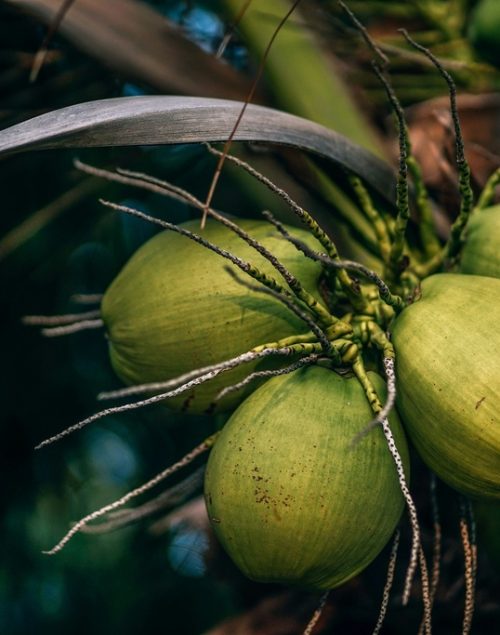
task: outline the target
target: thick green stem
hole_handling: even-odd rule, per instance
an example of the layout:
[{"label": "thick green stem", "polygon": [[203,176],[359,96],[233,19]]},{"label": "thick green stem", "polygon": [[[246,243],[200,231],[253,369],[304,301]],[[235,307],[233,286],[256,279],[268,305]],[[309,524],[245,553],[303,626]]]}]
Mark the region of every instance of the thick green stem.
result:
[{"label": "thick green stem", "polygon": [[394,348],[392,344],[385,333],[380,327],[379,325],[372,321],[367,324],[370,335],[370,342],[374,344],[382,353],[384,358],[395,359],[395,352]]},{"label": "thick green stem", "polygon": [[315,353],[319,353],[322,351],[322,347],[320,343],[314,340],[314,336],[311,334],[306,334],[302,336],[292,336],[276,342],[267,343],[253,348],[251,352],[258,353],[268,349],[278,349],[286,347],[286,348],[290,349],[290,354],[299,353],[311,354]]},{"label": "thick green stem", "polygon": [[463,233],[473,209],[473,194],[470,183],[470,168],[465,160],[458,163],[459,169],[459,189],[461,196],[461,202],[459,215],[452,226],[449,239],[445,247],[445,259],[454,257],[458,254],[464,242]]},{"label": "thick green stem", "polygon": [[304,334],[298,335],[294,335],[283,338],[277,341],[272,342],[268,342],[257,346],[252,349],[251,348],[252,352],[260,352],[267,349],[275,349],[293,346],[297,344],[304,344],[315,343],[317,339],[313,332],[309,332]]},{"label": "thick green stem", "polygon": [[385,90],[396,117],[399,143],[399,160],[398,177],[396,190],[397,214],[394,230],[394,236],[390,251],[387,271],[390,279],[395,281],[399,279],[403,269],[406,229],[410,215],[407,175],[408,139],[407,129],[404,114],[400,103],[392,88],[389,80],[377,64],[372,63],[374,70]]},{"label": "thick green stem", "polygon": [[459,252],[463,244],[463,233],[473,208],[473,193],[471,185],[470,169],[465,156],[463,139],[459,120],[456,96],[456,87],[453,79],[438,59],[430,50],[414,41],[404,29],[400,29],[407,41],[416,49],[425,55],[434,65],[448,85],[450,101],[451,116],[455,133],[456,161],[459,174],[459,190],[461,197],[460,211],[456,220],[452,226],[450,236],[443,252],[443,260],[455,257]]},{"label": "thick green stem", "polygon": [[420,167],[413,156],[410,151],[407,160],[407,164],[415,187],[416,199],[416,203],[419,214],[419,229],[421,241],[424,251],[427,256],[432,256],[440,250],[440,245],[435,228],[427,190],[424,184]]},{"label": "thick green stem", "polygon": [[296,280],[292,283],[288,283],[296,297],[306,305],[317,318],[322,327],[327,327],[337,322],[338,318],[334,317],[316,298],[302,287],[301,283]]},{"label": "thick green stem", "polygon": [[380,212],[376,209],[370,196],[367,190],[358,176],[350,173],[349,178],[350,183],[366,216],[370,221],[375,232],[378,243],[380,254],[384,262],[388,263],[391,247],[391,242],[388,227],[385,220]]},{"label": "thick green stem", "polygon": [[494,200],[495,192],[496,187],[500,184],[500,168],[497,168],[495,172],[490,176],[480,196],[477,204],[474,211],[480,210],[488,207],[492,204]]},{"label": "thick green stem", "polygon": [[398,211],[394,231],[394,238],[390,254],[389,263],[393,278],[397,280],[400,274],[400,264],[404,255],[405,243],[405,237],[407,225],[410,216],[409,211],[408,189],[406,175],[400,174],[397,185],[397,203]]},{"label": "thick green stem", "polygon": [[[301,219],[311,232],[325,249],[328,255],[332,260],[339,261],[340,259],[339,253],[335,244],[307,211],[304,210]],[[360,296],[359,289],[346,270],[341,267],[335,271],[337,279],[353,305],[360,308],[363,304],[363,300]]]},{"label": "thick green stem", "polygon": [[382,405],[374,387],[367,374],[364,364],[360,355],[358,355],[352,366],[353,371],[362,386],[368,401],[373,412],[376,414],[382,410]]}]

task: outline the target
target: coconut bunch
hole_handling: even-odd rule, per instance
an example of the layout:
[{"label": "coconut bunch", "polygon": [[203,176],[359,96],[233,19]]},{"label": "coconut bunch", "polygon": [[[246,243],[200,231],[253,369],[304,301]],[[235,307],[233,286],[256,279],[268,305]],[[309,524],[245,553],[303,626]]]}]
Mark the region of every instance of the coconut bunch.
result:
[{"label": "coconut bunch", "polygon": [[[397,116],[400,152],[396,217],[376,208],[360,178],[349,173],[350,183],[375,234],[383,271],[381,276],[360,263],[342,259],[334,242],[309,213],[263,175],[238,158],[222,155],[260,180],[287,203],[303,227],[285,226],[267,211],[262,220],[233,220],[178,187],[141,174],[105,171],[79,163],[81,170],[180,199],[203,212],[205,222],[176,225],[109,201],[103,204],[165,229],[137,251],[99,301],[101,307],[83,315],[60,318],[54,335],[92,326],[106,329],[113,368],[128,386],[100,397],[127,400],[124,404],[109,407],[41,443],[39,448],[106,416],[155,404],[194,413],[232,411],[224,427],[143,486],[80,520],[48,554],[57,553],[79,531],[152,488],[206,452],[210,452],[205,479],[206,506],[213,529],[233,561],[249,578],[327,591],[357,575],[379,554],[396,530],[406,505],[412,528],[412,547],[403,596],[407,603],[416,569],[420,568],[424,606],[423,630],[430,634],[435,578],[430,579],[422,547],[416,507],[409,488],[409,453],[404,434],[410,437],[422,459],[436,475],[466,497],[500,499],[500,370],[498,364],[500,335],[490,324],[500,312],[499,207],[491,206],[500,171],[495,172],[475,204],[456,110],[454,82],[434,56],[407,36],[407,40],[434,63],[450,87],[461,195],[460,209],[446,244],[441,244],[433,224],[429,201],[409,145],[404,115],[384,69],[383,53],[374,67]],[[469,632],[472,615],[475,560],[470,522],[463,531],[469,554],[464,632]],[[419,222],[417,240],[409,244],[406,233],[410,215],[408,171],[413,178]],[[395,539],[377,630],[386,612],[397,547]],[[43,317],[30,317],[29,322],[43,324]]]}]

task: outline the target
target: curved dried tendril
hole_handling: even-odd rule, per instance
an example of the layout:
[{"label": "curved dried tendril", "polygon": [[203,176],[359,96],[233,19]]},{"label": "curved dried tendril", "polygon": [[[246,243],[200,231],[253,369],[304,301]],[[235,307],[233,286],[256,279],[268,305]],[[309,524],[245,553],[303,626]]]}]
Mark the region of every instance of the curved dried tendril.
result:
[{"label": "curved dried tendril", "polygon": [[[147,174],[118,168],[116,173],[86,164],[76,159],[73,164],[83,172],[109,180],[141,188],[191,205],[199,209],[203,209],[203,203],[186,190],[170,183]],[[135,215],[147,221],[161,226],[165,229],[183,234],[224,257],[228,258],[228,253],[194,233],[162,220],[125,206],[121,206],[101,199],[100,203],[123,212]],[[244,230],[228,219],[209,207],[209,214],[230,228],[237,233],[275,266],[280,266],[283,277],[292,281],[294,277],[268,250],[255,240],[250,237]],[[241,259],[233,258],[240,260],[240,264],[229,258],[235,264],[241,268]]]},{"label": "curved dried tendril", "polygon": [[179,395],[194,387],[206,382],[229,370],[242,364],[272,355],[292,355],[296,353],[313,353],[321,351],[321,346],[317,344],[298,344],[278,349],[267,349],[257,352],[250,351],[220,363],[211,370],[167,392],[139,401],[105,409],[86,418],[38,444],[34,449],[40,449],[61,439],[95,421],[110,415],[142,408]]},{"label": "curved dried tendril", "polygon": [[57,11],[48,29],[40,47],[35,54],[29,78],[30,83],[35,82],[43,66],[47,56],[50,44],[60,25],[66,14],[75,0],[63,0]]},{"label": "curved dried tendril", "polygon": [[432,518],[434,530],[433,547],[433,558],[431,582],[431,599],[434,600],[439,582],[440,574],[441,548],[442,533],[437,495],[437,479],[434,473],[431,473],[430,488],[430,497]]},{"label": "curved dried tendril", "polygon": [[42,335],[46,337],[55,337],[68,335],[85,330],[90,330],[104,327],[104,323],[102,319],[95,319],[93,320],[83,320],[62,326],[58,326],[49,328],[43,328],[41,331]]},{"label": "curved dried tendril", "polygon": [[22,318],[22,323],[26,325],[35,326],[47,326],[64,325],[100,317],[100,309],[92,310],[73,314],[53,315],[48,316],[38,315],[27,315]]},{"label": "curved dried tendril", "polygon": [[[102,400],[121,398],[129,396],[173,389],[189,381],[207,373],[219,369],[220,362],[193,370],[176,377],[169,380],[152,382],[134,385],[110,391],[102,392],[98,394],[97,399]],[[313,332],[300,335],[289,336],[275,342],[270,342],[256,347],[249,352],[260,352],[266,349],[276,349],[303,343],[309,344],[315,342],[315,337]]]},{"label": "curved dried tendril", "polygon": [[204,226],[208,212],[222,169],[223,165],[232,143],[236,132],[248,105],[251,101],[260,78],[264,69],[265,63],[276,38],[283,27],[300,2],[302,0],[294,0],[293,2],[279,22],[271,36],[261,57],[252,85],[238,116],[227,140],[224,145],[223,151],[215,170],[207,195],[204,207],[202,222],[202,227]]},{"label": "curved dried tendril", "polygon": [[[302,207],[284,190],[275,184],[273,181],[242,159],[233,155],[227,155],[226,159],[244,170],[274,193],[278,195],[309,230],[312,235],[317,239],[331,257],[338,257],[338,251],[333,241],[320,226],[314,218]],[[208,143],[204,143],[210,153],[216,156],[222,156],[221,152]]]},{"label": "curved dried tendril", "polygon": [[[431,608],[433,606],[436,594],[440,576],[441,554],[441,548],[442,532],[440,520],[439,510],[436,492],[437,484],[437,480],[435,474],[431,472],[430,479],[430,494],[431,510],[434,530],[433,541],[433,551],[430,586],[430,594]],[[418,635],[423,635],[426,622],[422,621],[418,631]]]},{"label": "curved dried tendril", "polygon": [[[380,423],[386,440],[389,451],[394,461],[401,491],[406,502],[412,529],[412,543],[409,567],[407,572],[403,594],[403,605],[408,603],[412,584],[417,565],[420,565],[425,628],[427,635],[431,634],[431,605],[428,572],[424,554],[421,543],[421,536],[416,506],[409,490],[402,459],[396,444],[388,419],[386,418]],[[369,403],[375,413],[381,412],[382,406],[375,389],[366,372],[361,356],[358,356],[352,367],[353,371],[363,387]]]},{"label": "curved dried tendril", "polygon": [[262,272],[250,263],[241,259],[230,252],[217,246],[201,236],[185,228],[149,215],[136,209],[127,206],[121,205],[100,198],[101,204],[112,209],[132,215],[170,231],[178,233],[188,238],[219,255],[227,259],[239,268],[245,273],[264,285],[288,296],[294,297],[286,290],[273,278]]},{"label": "curved dried tendril", "polygon": [[126,494],[119,499],[87,515],[77,522],[53,548],[42,552],[46,555],[53,555],[62,550],[71,538],[84,527],[89,523],[121,507],[130,501],[131,499],[141,495],[155,486],[159,483],[189,464],[199,456],[210,449],[214,444],[219,433],[215,433],[206,439],[187,454],[181,459],[161,472],[144,484]]},{"label": "curved dried tendril", "polygon": [[475,596],[477,557],[475,543],[471,539],[471,534],[476,533],[470,529],[474,524],[472,508],[469,500],[461,497],[460,504],[460,532],[464,554],[465,582],[465,599],[464,612],[462,626],[462,635],[470,635],[475,605]]},{"label": "curved dried tendril", "polygon": [[303,630],[303,635],[312,635],[313,631],[319,620],[321,616],[328,599],[331,590],[327,590],[321,597],[318,605],[304,631]]},{"label": "curved dried tendril", "polygon": [[202,486],[205,472],[205,466],[201,466],[182,481],[164,491],[154,498],[137,507],[116,509],[106,514],[109,519],[94,525],[85,525],[79,529],[82,533],[97,534],[104,534],[129,525],[143,519],[151,516],[162,510],[173,507],[182,502]]},{"label": "curved dried tendril", "polygon": [[215,54],[216,58],[221,58],[223,55],[235,32],[238,26],[252,2],[252,0],[246,0],[240,9],[238,13],[232,22],[226,25],[224,35],[218,48]]},{"label": "curved dried tendril", "polygon": [[390,594],[393,584],[397,558],[397,554],[400,540],[400,531],[398,528],[394,535],[393,542],[390,553],[386,577],[386,581],[384,586],[381,605],[378,618],[374,629],[372,635],[378,635],[382,628],[389,604]]},{"label": "curved dried tendril", "polygon": [[239,382],[224,388],[218,393],[214,399],[214,404],[224,398],[225,396],[241,389],[256,379],[269,378],[289,374],[302,367],[314,364],[320,359],[320,355],[314,354],[302,358],[290,365],[279,369],[271,370],[255,371]]},{"label": "curved dried tendril", "polygon": [[[310,307],[315,306],[314,313],[319,312],[318,318],[325,323],[330,323],[330,317],[319,305],[315,305],[313,296],[306,291],[296,277],[265,247],[251,236],[237,224],[212,208],[208,208],[207,214],[228,228],[241,238],[267,260],[281,275],[297,298]],[[154,186],[154,190],[164,195],[173,195],[177,199],[189,204],[198,209],[205,210],[204,204],[188,191],[163,180],[141,173],[137,173],[126,170],[119,170],[119,175],[125,175],[128,179],[137,180],[136,185],[143,187],[150,184]]]}]

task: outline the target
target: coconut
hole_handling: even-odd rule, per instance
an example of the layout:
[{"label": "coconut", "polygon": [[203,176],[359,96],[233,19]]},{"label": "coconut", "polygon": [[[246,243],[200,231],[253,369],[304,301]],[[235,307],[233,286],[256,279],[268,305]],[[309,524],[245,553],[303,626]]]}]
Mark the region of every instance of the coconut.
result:
[{"label": "coconut", "polygon": [[464,493],[475,497],[500,498],[500,332],[497,325],[500,320],[500,279],[454,274],[439,274],[423,280],[421,298],[402,312],[395,321],[392,330],[392,340],[396,350],[397,406],[406,429],[424,461],[441,478],[453,487]]},{"label": "coconut", "polygon": [[[187,372],[232,358],[256,346],[308,331],[307,325],[275,298],[253,291],[236,280],[227,271],[228,261],[204,247],[177,233],[166,231],[155,236],[136,252],[105,293],[101,306],[102,316],[108,334],[111,363],[118,376],[127,384],[142,384],[169,380]],[[308,289],[316,290],[322,266],[308,259],[264,221],[240,220],[238,224],[273,253]],[[199,413],[204,411],[223,387],[237,382],[256,368],[256,364],[245,364],[167,403],[172,406]],[[278,273],[269,262],[227,227],[209,219],[202,233],[204,238],[254,264],[266,274],[277,277],[286,286]],[[287,228],[290,232],[313,248],[318,249],[318,243],[303,229]],[[241,400],[244,393],[240,391],[219,402],[219,410],[231,408]],[[192,231],[200,232],[200,221],[191,221],[182,226]],[[231,264],[232,270],[248,281],[255,282]]]},{"label": "coconut", "polygon": [[500,204],[475,212],[468,223],[467,229],[466,242],[462,251],[460,269],[462,273],[500,278]]},{"label": "coconut", "polygon": [[[341,584],[365,568],[384,547],[400,518],[404,506],[396,470],[381,430],[377,428],[355,443],[354,439],[373,416],[363,390],[356,377],[346,378],[326,368],[308,367],[268,381],[240,405],[221,432],[209,458],[205,480],[205,496],[209,515],[218,538],[237,566],[249,577],[257,581],[287,583],[315,589],[329,589]],[[398,418],[392,413],[390,420],[399,450],[407,466],[407,446]],[[382,397],[384,393],[384,381],[371,372],[370,377]]]}]

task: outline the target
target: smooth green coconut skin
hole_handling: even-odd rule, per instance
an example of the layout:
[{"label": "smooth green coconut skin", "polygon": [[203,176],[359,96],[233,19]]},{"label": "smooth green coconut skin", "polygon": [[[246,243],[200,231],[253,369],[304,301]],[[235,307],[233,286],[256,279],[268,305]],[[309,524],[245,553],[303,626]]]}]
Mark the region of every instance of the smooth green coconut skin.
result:
[{"label": "smooth green coconut skin", "polygon": [[[216,534],[227,552],[244,574],[257,581],[286,583],[316,589],[329,589],[341,584],[361,571],[376,557],[390,537],[401,516],[403,503],[395,467],[381,430],[377,428],[353,446],[353,439],[367,424],[373,416],[361,386],[355,377],[347,379],[326,368],[310,367],[268,381],[243,402],[222,430],[209,457],[205,480],[205,495],[208,512]],[[402,428],[395,413],[390,421],[398,447],[408,471],[408,451]],[[382,396],[385,386],[380,377],[370,372],[370,376]]]},{"label": "smooth green coconut skin", "polygon": [[[308,331],[308,327],[279,301],[267,295],[253,291],[233,279],[225,268],[229,266],[244,280],[256,283],[227,260],[177,233],[165,231],[152,238],[135,253],[105,293],[101,307],[102,317],[107,330],[111,362],[116,373],[126,384],[140,384],[168,380],[190,371],[226,360],[249,350],[255,346]],[[281,237],[269,223],[263,221],[238,220],[238,224],[271,251],[302,283],[306,289],[316,290],[322,269],[319,264],[306,258],[292,245]],[[286,285],[272,265],[230,230],[213,220],[208,220],[205,230],[200,233],[200,220],[195,220],[181,226],[202,235],[206,239],[248,261]],[[246,364],[168,402],[170,407],[187,409],[195,413],[204,412],[221,388],[236,383],[256,368],[256,364]],[[218,411],[233,407],[244,397],[241,390],[219,403]],[[296,236],[316,250],[320,247],[307,231],[287,228]],[[258,368],[270,366],[262,361]]]},{"label": "smooth green coconut skin", "polygon": [[500,279],[454,274],[439,274],[423,280],[421,298],[402,312],[395,321],[392,330],[392,340],[396,351],[397,407],[407,431],[424,461],[442,479],[456,489],[474,497],[500,498],[500,329]]},{"label": "smooth green coconut skin", "polygon": [[461,256],[460,269],[462,273],[500,278],[500,205],[476,211],[468,221],[466,241]]}]

